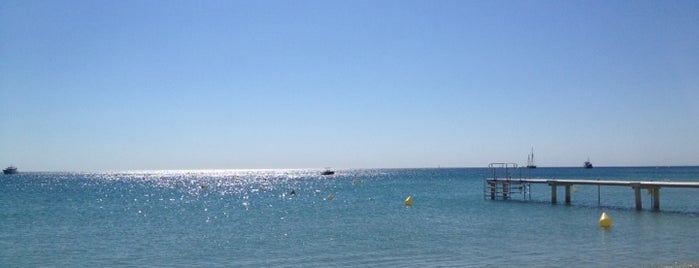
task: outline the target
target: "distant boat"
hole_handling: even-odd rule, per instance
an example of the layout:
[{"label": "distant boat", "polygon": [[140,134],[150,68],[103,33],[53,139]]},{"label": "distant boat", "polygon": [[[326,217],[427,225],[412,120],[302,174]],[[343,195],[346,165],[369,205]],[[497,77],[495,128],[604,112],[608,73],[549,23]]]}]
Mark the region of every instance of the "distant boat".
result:
[{"label": "distant boat", "polygon": [[329,169],[324,170],[321,174],[322,175],[334,175],[335,173],[334,171],[328,168]]},{"label": "distant boat", "polygon": [[588,160],[584,162],[584,163],[583,167],[587,169],[589,169],[593,168],[593,166],[590,161],[588,157]]},{"label": "distant boat", "polygon": [[4,175],[5,174],[17,174],[18,172],[17,167],[13,166],[10,166],[3,170]]},{"label": "distant boat", "polygon": [[536,164],[535,166],[534,157],[533,148],[532,146],[531,152],[528,156],[527,166],[525,167],[530,168],[537,168]]}]

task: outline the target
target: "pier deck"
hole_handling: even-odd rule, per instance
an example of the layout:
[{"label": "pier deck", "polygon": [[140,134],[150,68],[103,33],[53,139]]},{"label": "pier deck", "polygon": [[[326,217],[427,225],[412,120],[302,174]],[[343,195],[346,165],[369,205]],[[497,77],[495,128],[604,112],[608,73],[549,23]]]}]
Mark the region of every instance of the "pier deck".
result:
[{"label": "pier deck", "polygon": [[630,187],[634,190],[636,210],[641,210],[642,206],[641,189],[647,189],[653,194],[653,210],[659,210],[659,196],[660,188],[666,187],[679,188],[699,188],[699,182],[673,181],[630,181],[608,180],[565,179],[510,178],[490,178],[486,180],[489,185],[497,186],[498,184],[505,185],[510,185],[515,183],[524,184],[536,183],[539,184],[548,184],[551,188],[551,203],[557,203],[557,190],[558,186],[565,186],[565,202],[570,204],[571,200],[570,189],[572,185],[588,185],[611,186],[623,186]]}]

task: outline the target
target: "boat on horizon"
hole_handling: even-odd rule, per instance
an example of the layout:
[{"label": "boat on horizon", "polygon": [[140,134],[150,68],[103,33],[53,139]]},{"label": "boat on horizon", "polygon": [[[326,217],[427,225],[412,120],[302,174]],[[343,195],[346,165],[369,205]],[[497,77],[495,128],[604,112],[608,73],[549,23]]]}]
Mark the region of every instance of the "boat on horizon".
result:
[{"label": "boat on horizon", "polygon": [[530,168],[537,168],[536,163],[535,165],[534,158],[533,148],[532,146],[531,153],[528,155],[527,166],[525,167]]},{"label": "boat on horizon", "polygon": [[584,163],[583,167],[587,169],[589,169],[593,168],[593,166],[590,161],[588,157],[588,160],[584,162]]},{"label": "boat on horizon", "polygon": [[18,171],[17,167],[10,165],[12,166],[10,166],[3,170],[3,174],[9,175],[10,174],[17,174],[18,172]]},{"label": "boat on horizon", "polygon": [[326,168],[322,173],[321,171],[321,175],[334,175],[335,173],[334,171],[328,168]]}]

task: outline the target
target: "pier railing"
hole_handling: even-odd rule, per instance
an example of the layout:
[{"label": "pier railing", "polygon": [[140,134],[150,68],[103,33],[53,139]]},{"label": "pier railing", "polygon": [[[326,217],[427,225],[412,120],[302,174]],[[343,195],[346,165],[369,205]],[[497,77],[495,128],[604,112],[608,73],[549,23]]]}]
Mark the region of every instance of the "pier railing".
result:
[{"label": "pier railing", "polygon": [[531,199],[531,188],[529,183],[521,181],[526,178],[523,168],[518,167],[516,163],[490,163],[488,174],[484,182],[484,199],[500,200],[519,199],[526,200]]}]

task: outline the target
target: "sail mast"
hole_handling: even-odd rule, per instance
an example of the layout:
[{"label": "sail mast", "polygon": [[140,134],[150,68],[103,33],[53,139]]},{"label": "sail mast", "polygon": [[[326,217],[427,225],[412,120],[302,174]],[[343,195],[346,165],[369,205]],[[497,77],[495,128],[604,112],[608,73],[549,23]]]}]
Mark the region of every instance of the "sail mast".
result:
[{"label": "sail mast", "polygon": [[531,149],[531,153],[528,156],[527,168],[536,168],[534,156],[533,150],[533,146]]}]

